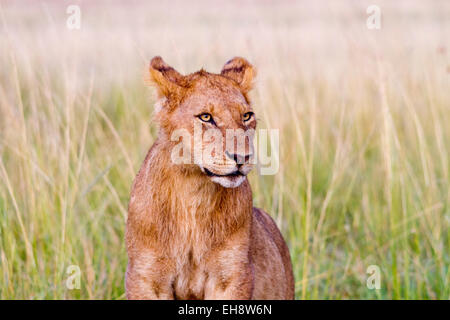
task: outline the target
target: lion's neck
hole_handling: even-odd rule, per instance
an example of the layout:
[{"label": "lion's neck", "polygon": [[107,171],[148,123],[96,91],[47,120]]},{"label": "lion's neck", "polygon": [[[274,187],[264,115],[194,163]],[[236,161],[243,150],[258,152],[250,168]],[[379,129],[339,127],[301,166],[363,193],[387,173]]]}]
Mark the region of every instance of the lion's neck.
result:
[{"label": "lion's neck", "polygon": [[174,237],[184,241],[190,241],[189,237],[202,241],[220,242],[228,235],[243,227],[248,227],[251,219],[252,205],[251,190],[247,180],[237,188],[230,189],[224,188],[210,181],[209,178],[195,170],[172,164],[170,158],[170,149],[165,145],[157,141],[150,151],[136,179],[129,208],[136,213],[143,220],[141,226],[146,229],[145,233],[151,232],[152,238],[166,243],[172,241]]}]

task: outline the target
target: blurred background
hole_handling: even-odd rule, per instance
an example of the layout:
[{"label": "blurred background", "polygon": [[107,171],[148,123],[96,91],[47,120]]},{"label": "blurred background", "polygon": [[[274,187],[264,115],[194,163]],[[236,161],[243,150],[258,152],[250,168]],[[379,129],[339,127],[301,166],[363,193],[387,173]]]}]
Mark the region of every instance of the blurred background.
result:
[{"label": "blurred background", "polygon": [[[450,1],[226,1],[0,1],[0,299],[124,299],[124,274],[127,262],[124,233],[130,185],[158,131],[151,119],[155,100],[154,89],[146,85],[148,61],[158,54],[183,74],[203,69],[218,73],[225,62],[234,56],[244,56],[258,68],[258,77],[251,97],[260,128],[280,129],[280,170],[273,176],[250,175],[255,206],[262,207],[274,217],[288,243],[293,261],[297,299],[450,299],[450,190],[449,186],[450,108]],[[380,29],[368,29],[369,5],[378,5],[381,15]],[[69,29],[72,4],[80,9],[79,29]],[[79,271],[79,289],[67,284],[75,269]],[[379,276],[380,289],[372,288],[370,276]]]}]

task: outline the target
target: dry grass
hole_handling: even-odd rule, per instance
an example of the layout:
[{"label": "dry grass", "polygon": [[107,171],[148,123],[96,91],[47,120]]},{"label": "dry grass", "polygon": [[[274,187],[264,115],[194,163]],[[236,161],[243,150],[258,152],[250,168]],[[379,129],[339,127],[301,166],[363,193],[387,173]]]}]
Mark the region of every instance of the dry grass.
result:
[{"label": "dry grass", "polygon": [[[65,2],[19,2],[5,1],[0,7],[0,298],[46,299],[61,298],[124,299],[124,275],[126,256],[123,239],[129,188],[145,154],[155,137],[156,129],[150,122],[153,105],[151,90],[144,85],[145,69],[150,57],[159,55],[182,72],[193,72],[201,67],[218,72],[224,62],[237,54],[246,57],[260,69],[253,99],[261,127],[280,129],[280,171],[275,176],[251,176],[255,204],[269,211],[279,224],[289,244],[294,264],[297,298],[309,299],[374,298],[397,299],[449,299],[450,223],[449,155],[450,137],[450,3],[446,1],[377,1],[382,10],[382,29],[374,32],[366,28],[366,8],[372,1],[323,1],[314,5],[303,2],[229,2],[225,4],[198,3],[165,5],[137,2],[127,7],[117,2],[81,2],[82,18],[81,31],[69,31],[65,26],[67,16]],[[65,285],[68,265],[79,265],[82,273],[81,290],[68,290]],[[369,290],[366,285],[368,265],[378,265],[381,270],[381,290]]]}]

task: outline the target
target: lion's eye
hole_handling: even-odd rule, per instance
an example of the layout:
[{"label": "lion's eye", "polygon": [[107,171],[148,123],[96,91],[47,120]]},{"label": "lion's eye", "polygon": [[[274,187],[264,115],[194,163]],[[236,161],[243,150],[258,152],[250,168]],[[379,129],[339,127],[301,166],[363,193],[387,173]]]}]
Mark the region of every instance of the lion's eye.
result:
[{"label": "lion's eye", "polygon": [[248,112],[243,115],[243,120],[244,122],[248,121],[252,118],[253,114],[253,112]]},{"label": "lion's eye", "polygon": [[207,113],[204,113],[198,116],[200,120],[202,120],[204,122],[212,122],[212,118],[211,114]]}]

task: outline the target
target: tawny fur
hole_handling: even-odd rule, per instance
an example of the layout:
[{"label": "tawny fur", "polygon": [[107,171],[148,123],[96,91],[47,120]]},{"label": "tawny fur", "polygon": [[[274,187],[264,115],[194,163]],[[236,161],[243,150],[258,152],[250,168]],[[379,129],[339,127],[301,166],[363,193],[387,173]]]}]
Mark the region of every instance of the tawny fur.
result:
[{"label": "tawny fur", "polygon": [[[129,261],[126,274],[126,294],[128,299],[294,299],[294,280],[288,247],[276,225],[267,213],[252,206],[252,192],[247,178],[236,188],[226,188],[214,182],[196,164],[174,164],[171,160],[171,152],[175,144],[169,137],[175,129],[184,128],[192,132],[196,114],[206,111],[213,115],[219,129],[256,128],[256,119],[242,125],[242,113],[252,110],[247,96],[255,71],[245,59],[235,58],[227,63],[220,74],[211,74],[202,70],[184,77],[157,57],[151,61],[150,76],[159,93],[159,109],[155,117],[160,126],[159,136],[147,155],[133,185],[129,205],[126,238]],[[210,164],[216,173],[229,172],[230,166],[235,165],[225,161]],[[246,173],[251,170],[251,164],[244,164]]]}]

